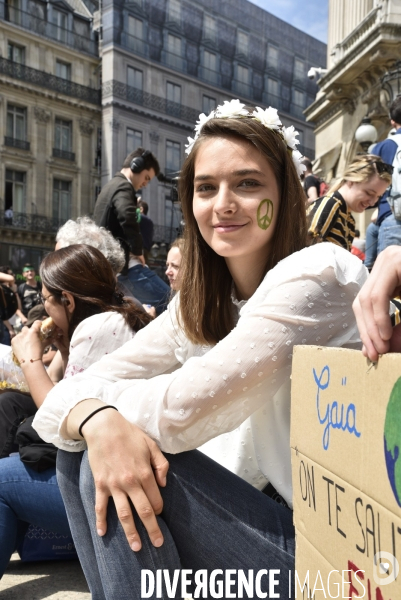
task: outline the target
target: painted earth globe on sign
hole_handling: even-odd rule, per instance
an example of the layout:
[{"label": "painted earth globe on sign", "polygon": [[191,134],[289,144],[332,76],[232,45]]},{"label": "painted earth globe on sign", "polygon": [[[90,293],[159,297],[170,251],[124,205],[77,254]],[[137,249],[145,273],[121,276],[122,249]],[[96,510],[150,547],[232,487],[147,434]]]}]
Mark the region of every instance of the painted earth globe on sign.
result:
[{"label": "painted earth globe on sign", "polygon": [[399,506],[401,506],[401,414],[401,377],[396,382],[391,393],[386,413],[384,432],[384,443],[386,463],[389,480],[396,500]]}]

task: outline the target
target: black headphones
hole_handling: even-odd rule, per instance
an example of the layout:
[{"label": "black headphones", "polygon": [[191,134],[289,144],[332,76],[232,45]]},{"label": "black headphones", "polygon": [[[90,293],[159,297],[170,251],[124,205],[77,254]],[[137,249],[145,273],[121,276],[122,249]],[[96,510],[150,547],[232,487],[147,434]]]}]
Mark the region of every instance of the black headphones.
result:
[{"label": "black headphones", "polygon": [[149,150],[145,150],[141,156],[135,157],[131,160],[130,167],[131,171],[134,173],[138,173],[142,172],[145,168],[145,162],[147,157],[151,155],[151,153]]}]

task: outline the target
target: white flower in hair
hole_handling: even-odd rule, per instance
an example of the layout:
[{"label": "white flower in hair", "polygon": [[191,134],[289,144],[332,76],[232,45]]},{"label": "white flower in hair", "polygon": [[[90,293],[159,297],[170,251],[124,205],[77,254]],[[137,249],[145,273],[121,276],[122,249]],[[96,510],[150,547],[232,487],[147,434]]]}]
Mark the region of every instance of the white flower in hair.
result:
[{"label": "white flower in hair", "polygon": [[202,113],[199,115],[199,119],[196,124],[195,129],[196,134],[199,134],[204,124],[209,120],[214,117],[214,111],[213,111],[207,116],[206,114]]},{"label": "white flower in hair", "polygon": [[306,166],[300,162],[303,158],[303,155],[297,150],[293,150],[292,153],[292,157],[294,165],[295,165],[298,176],[301,177],[305,170],[306,170]]},{"label": "white flower in hair", "polygon": [[241,103],[239,99],[234,99],[230,101],[224,101],[224,104],[217,107],[215,114],[212,115],[218,118],[230,118],[242,116],[246,116],[250,113],[245,109],[245,104]]},{"label": "white flower in hair", "polygon": [[299,139],[298,141],[297,137],[300,133],[294,129],[293,125],[288,127],[283,127],[282,133],[285,141],[288,147],[294,150],[295,150],[297,145],[299,144]]},{"label": "white flower in hair", "polygon": [[259,121],[266,127],[273,130],[277,130],[281,128],[282,124],[278,115],[278,110],[271,107],[264,110],[260,107],[256,107],[252,114],[253,117]]},{"label": "white flower in hair", "polygon": [[195,142],[196,138],[192,138],[188,136],[187,138],[188,142],[188,143],[185,148],[185,152],[188,156],[189,155],[192,149]]}]

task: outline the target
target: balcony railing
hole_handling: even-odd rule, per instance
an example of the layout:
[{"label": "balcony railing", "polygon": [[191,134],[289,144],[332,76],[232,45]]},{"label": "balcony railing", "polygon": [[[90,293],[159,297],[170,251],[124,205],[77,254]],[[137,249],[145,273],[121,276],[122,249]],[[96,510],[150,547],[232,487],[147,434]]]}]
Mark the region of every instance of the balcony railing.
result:
[{"label": "balcony railing", "polygon": [[20,149],[29,151],[30,149],[30,142],[7,136],[5,136],[4,141],[4,145],[7,146],[18,148]]},{"label": "balcony railing", "polygon": [[173,102],[161,97],[143,91],[115,80],[111,80],[103,83],[103,97],[107,97],[112,95],[164,114],[173,116],[189,122],[193,125],[199,117],[199,110]]},{"label": "balcony railing", "polygon": [[53,148],[53,154],[52,152],[53,157],[62,159],[74,162],[75,160],[75,153],[73,153],[69,151],[62,150],[57,148]]},{"label": "balcony railing", "polygon": [[60,77],[14,62],[4,58],[0,57],[0,73],[4,74],[13,78],[37,85],[44,88],[94,104],[101,104],[100,90],[78,84]]},{"label": "balcony railing", "polygon": [[77,50],[86,52],[93,55],[98,55],[98,45],[96,40],[92,38],[88,24],[88,35],[84,36],[59,26],[46,20],[45,10],[42,17],[37,16],[19,9],[5,5],[4,10],[4,16],[0,16],[3,19],[29,30],[29,31],[54,40],[71,47]]},{"label": "balcony railing", "polygon": [[15,229],[24,229],[30,231],[34,231],[48,233],[56,233],[59,228],[66,222],[66,219],[53,218],[38,214],[29,214],[14,212],[12,220],[4,217],[4,211],[0,215],[0,226]]}]

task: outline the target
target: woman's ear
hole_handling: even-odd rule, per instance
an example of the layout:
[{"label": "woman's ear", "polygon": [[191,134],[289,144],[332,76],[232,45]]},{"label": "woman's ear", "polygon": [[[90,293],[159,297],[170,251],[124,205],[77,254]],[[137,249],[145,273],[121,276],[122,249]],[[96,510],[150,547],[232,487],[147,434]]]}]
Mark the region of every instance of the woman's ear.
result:
[{"label": "woman's ear", "polygon": [[74,312],[75,308],[75,299],[74,297],[71,293],[64,291],[62,293],[62,302],[63,304],[66,308],[67,312],[71,314]]}]

